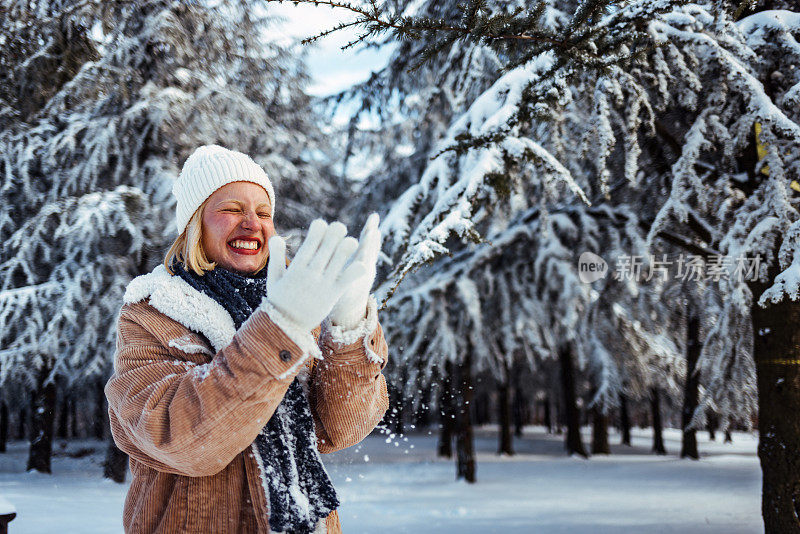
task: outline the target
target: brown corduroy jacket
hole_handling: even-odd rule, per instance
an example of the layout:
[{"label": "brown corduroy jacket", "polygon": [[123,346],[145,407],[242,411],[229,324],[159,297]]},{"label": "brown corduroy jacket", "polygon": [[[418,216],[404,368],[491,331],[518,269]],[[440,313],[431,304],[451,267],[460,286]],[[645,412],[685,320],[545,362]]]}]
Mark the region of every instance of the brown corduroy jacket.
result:
[{"label": "brown corduroy jacket", "polygon": [[[256,310],[237,332],[228,313],[219,304],[162,268],[131,281],[119,316],[115,372],[106,386],[112,433],[117,446],[129,455],[133,480],[124,506],[123,521],[126,533],[269,533],[267,502],[262,481],[261,460],[252,444],[279,404],[292,380],[299,375],[312,408],[319,452],[328,453],[356,444],[372,431],[388,407],[386,383],[381,371],[386,365],[388,350],[372,299],[367,319],[358,331],[340,332],[335,327],[303,333],[294,331],[276,311]],[[342,532],[336,510],[324,522],[328,534]]]}]

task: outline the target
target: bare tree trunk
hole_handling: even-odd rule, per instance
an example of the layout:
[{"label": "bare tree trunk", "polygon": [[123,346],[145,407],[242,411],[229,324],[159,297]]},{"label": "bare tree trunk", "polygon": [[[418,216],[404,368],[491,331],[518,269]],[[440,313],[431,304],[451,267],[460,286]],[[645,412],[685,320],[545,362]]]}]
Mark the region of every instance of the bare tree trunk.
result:
[{"label": "bare tree trunk", "polygon": [[392,387],[392,391],[390,409],[391,414],[390,419],[390,426],[393,432],[398,435],[402,435],[404,432],[404,420],[405,403],[402,385],[407,383],[408,379],[408,371],[406,367],[402,368],[400,386],[396,387]]},{"label": "bare tree trunk", "polygon": [[467,342],[467,348],[462,361],[458,367],[459,389],[459,403],[456,415],[457,428],[456,437],[456,451],[457,473],[456,479],[464,478],[468,482],[473,484],[476,480],[476,469],[474,437],[471,412],[473,407],[472,364],[472,344]]},{"label": "bare tree trunk", "polygon": [[659,455],[663,455],[667,454],[664,444],[663,437],[663,426],[661,417],[660,400],[660,390],[654,386],[651,390],[651,410],[653,430],[653,452]]},{"label": "bare tree trunk", "polygon": [[620,416],[621,440],[621,444],[631,446],[631,424],[628,406],[627,396],[623,394],[620,394]]},{"label": "bare tree trunk", "polygon": [[71,397],[66,391],[62,396],[58,414],[58,419],[56,436],[60,439],[68,439],[69,436],[68,431],[68,422],[70,410]]},{"label": "bare tree trunk", "polygon": [[551,410],[551,402],[549,394],[544,400],[544,424],[549,434],[553,434],[553,422]]},{"label": "bare tree trunk", "polygon": [[77,409],[78,399],[73,397],[69,407],[69,419],[70,421],[69,426],[71,430],[71,436],[74,440],[80,437],[78,421],[78,411]]},{"label": "bare tree trunk", "polygon": [[106,399],[104,391],[104,381],[98,380],[95,385],[95,411],[93,425],[93,433],[95,438],[99,440],[103,440],[105,436],[105,431],[108,424],[106,423],[107,415]]},{"label": "bare tree trunk", "polygon": [[18,411],[19,418],[17,422],[17,439],[22,440],[26,439],[28,435],[27,429],[28,425],[28,409],[24,406]]},{"label": "bare tree trunk", "polygon": [[119,449],[115,444],[112,437],[109,439],[104,464],[104,478],[108,478],[116,482],[121,483],[125,481],[128,465],[128,455]]},{"label": "bare tree trunk", "polygon": [[800,354],[800,301],[793,301],[786,297],[780,302],[761,308],[757,303],[758,298],[778,274],[777,264],[768,269],[767,283],[751,283],[754,298],[751,310],[754,336],[754,354],[757,374],[759,413],[758,418],[759,440],[758,452],[762,469],[762,513],[766,533],[800,533],[800,420],[797,416],[800,411]]},{"label": "bare tree trunk", "polygon": [[[418,429],[427,428],[431,423],[431,418],[432,412],[431,407],[433,404],[432,393],[431,388],[424,388],[421,394],[419,408],[413,412],[414,425]],[[423,376],[425,369],[423,365],[424,359],[422,358],[417,358],[417,364],[418,376]],[[426,346],[423,350],[427,350]]]},{"label": "bare tree trunk", "polygon": [[575,385],[574,368],[571,351],[571,347],[566,346],[559,349],[559,359],[561,367],[561,379],[566,419],[567,432],[565,444],[566,448],[568,454],[577,454],[585,457],[589,457],[582,442],[580,431],[580,413],[577,407]]},{"label": "bare tree trunk", "polygon": [[592,454],[611,454],[608,436],[608,417],[596,406],[591,408],[593,425],[591,451]]},{"label": "bare tree trunk", "polygon": [[453,456],[452,443],[455,431],[454,388],[453,390],[454,376],[454,366],[451,361],[445,362],[444,375],[441,381],[441,386],[439,398],[439,408],[441,419],[441,425],[437,450],[439,456],[450,458]]},{"label": "bare tree trunk", "polygon": [[728,429],[726,429],[724,435],[725,435],[724,439],[724,443],[732,443],[732,435],[730,430]]},{"label": "bare tree trunk", "polygon": [[709,413],[707,416],[707,430],[709,434],[709,441],[716,441],[716,431],[719,425],[718,422],[718,417],[716,413]]},{"label": "bare tree trunk", "polygon": [[412,413],[414,427],[419,430],[420,429],[427,428],[431,423],[431,418],[430,399],[426,392],[421,400],[418,409],[414,410],[413,415]]},{"label": "bare tree trunk", "polygon": [[640,417],[637,424],[640,429],[645,429],[651,427],[650,421],[652,417],[652,407],[651,405],[646,409],[644,409],[639,412]]},{"label": "bare tree trunk", "polygon": [[8,433],[9,425],[9,415],[8,408],[5,401],[0,401],[0,452],[6,452],[7,448]]},{"label": "bare tree trunk", "polygon": [[478,427],[489,423],[492,421],[491,413],[492,403],[489,395],[483,391],[475,393],[474,422]]},{"label": "bare tree trunk", "polygon": [[[555,429],[555,434],[559,435],[563,433],[563,431],[566,426],[566,411],[564,407],[564,399],[566,394],[563,391],[556,395],[554,400],[555,412],[555,417],[554,421]],[[560,379],[563,383],[563,378]]]},{"label": "bare tree trunk", "polygon": [[33,400],[34,410],[32,418],[31,438],[28,461],[26,469],[38,471],[42,473],[51,473],[52,444],[54,428],[54,416],[56,401],[56,386],[53,381],[45,382],[51,369],[45,365],[38,373],[36,388],[33,393]]},{"label": "bare tree trunk", "polygon": [[498,445],[498,454],[514,455],[512,439],[511,403],[510,370],[508,364],[505,362],[503,370],[504,375],[499,383],[498,392],[498,403],[500,426]]},{"label": "bare tree trunk", "polygon": [[514,435],[517,437],[522,437],[524,426],[528,421],[528,406],[526,397],[524,393],[520,378],[521,374],[520,372],[513,373],[514,379],[514,392],[512,401],[513,407]]},{"label": "bare tree trunk", "polygon": [[700,320],[695,314],[691,313],[688,320],[686,357],[687,361],[687,371],[684,393],[684,400],[682,410],[682,429],[683,433],[680,457],[685,458],[699,459],[699,454],[697,444],[696,430],[688,428],[698,405],[698,398],[699,378],[696,369],[701,347],[699,336]]}]

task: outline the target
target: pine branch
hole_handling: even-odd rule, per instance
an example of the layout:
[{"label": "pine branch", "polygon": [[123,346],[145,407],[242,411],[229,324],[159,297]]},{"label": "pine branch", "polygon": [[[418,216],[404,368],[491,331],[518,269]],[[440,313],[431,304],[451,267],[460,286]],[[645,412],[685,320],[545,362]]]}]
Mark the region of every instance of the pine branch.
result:
[{"label": "pine branch", "polygon": [[[479,2],[473,0],[465,10],[464,25],[455,25],[445,20],[425,17],[404,17],[397,15],[384,15],[375,4],[371,11],[349,3],[330,0],[290,0],[295,4],[312,4],[316,6],[322,5],[349,11],[362,17],[349,23],[343,23],[300,41],[304,44],[310,43],[341,29],[357,25],[370,26],[370,31],[342,47],[344,49],[351,47],[373,33],[394,30],[398,38],[420,39],[424,33],[450,32],[458,38],[472,38],[476,41],[517,41],[543,43],[566,49],[570,44],[554,37],[545,32],[511,33],[507,32],[523,9],[519,8],[511,15],[482,16],[476,6]],[[263,0],[269,3],[282,3],[287,0]]]}]

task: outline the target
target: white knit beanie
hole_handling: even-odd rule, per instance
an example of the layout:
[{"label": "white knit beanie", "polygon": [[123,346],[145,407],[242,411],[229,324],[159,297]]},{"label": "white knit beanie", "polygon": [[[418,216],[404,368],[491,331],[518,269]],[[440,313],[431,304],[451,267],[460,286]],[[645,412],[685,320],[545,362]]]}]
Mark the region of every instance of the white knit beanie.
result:
[{"label": "white knit beanie", "polygon": [[208,197],[221,187],[234,181],[249,181],[262,186],[266,191],[270,199],[272,216],[274,217],[275,203],[274,189],[265,171],[247,155],[240,152],[227,149],[218,145],[205,145],[199,147],[187,158],[177,179],[173,185],[172,191],[176,199],[176,222],[179,235],[183,232],[193,214]]}]

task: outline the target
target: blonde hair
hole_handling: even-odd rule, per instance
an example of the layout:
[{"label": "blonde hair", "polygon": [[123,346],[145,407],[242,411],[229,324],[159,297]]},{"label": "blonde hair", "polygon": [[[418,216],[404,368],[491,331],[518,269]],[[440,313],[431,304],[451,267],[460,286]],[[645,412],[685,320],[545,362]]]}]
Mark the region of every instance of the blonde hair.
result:
[{"label": "blonde hair", "polygon": [[[177,237],[167,252],[164,261],[164,266],[171,275],[175,275],[170,266],[176,261],[180,262],[186,270],[190,269],[201,276],[207,271],[212,271],[218,264],[209,260],[202,246],[202,217],[208,198],[194,212],[183,232]],[[267,264],[267,256],[263,262],[253,274],[260,272]]]}]

